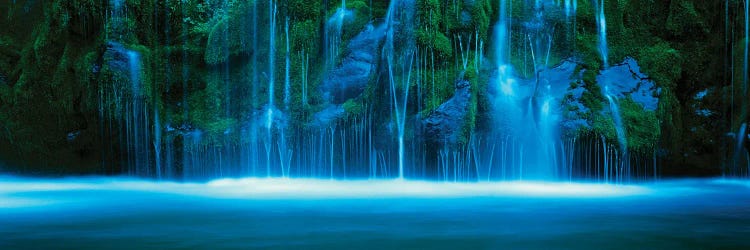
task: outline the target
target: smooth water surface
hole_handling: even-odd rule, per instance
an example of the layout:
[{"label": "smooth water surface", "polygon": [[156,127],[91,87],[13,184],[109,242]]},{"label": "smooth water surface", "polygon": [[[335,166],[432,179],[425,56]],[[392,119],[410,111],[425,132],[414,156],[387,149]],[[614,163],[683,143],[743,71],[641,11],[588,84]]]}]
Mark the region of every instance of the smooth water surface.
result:
[{"label": "smooth water surface", "polygon": [[246,249],[250,248],[379,249],[403,248],[420,249],[530,249],[534,248],[643,249],[677,248],[682,249],[750,249],[750,182],[729,180],[696,180],[666,181],[655,184],[625,185],[531,182],[479,183],[442,183],[407,181],[352,181],[273,179],[249,179],[221,180],[205,183],[175,183],[113,178],[53,179],[29,179],[0,177],[0,249]]}]

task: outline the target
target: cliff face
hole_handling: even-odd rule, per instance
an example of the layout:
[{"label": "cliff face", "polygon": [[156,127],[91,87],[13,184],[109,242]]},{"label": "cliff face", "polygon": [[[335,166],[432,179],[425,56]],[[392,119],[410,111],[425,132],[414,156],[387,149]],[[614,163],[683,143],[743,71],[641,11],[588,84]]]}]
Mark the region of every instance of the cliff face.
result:
[{"label": "cliff face", "polygon": [[[390,1],[348,0],[220,1],[84,0],[22,0],[0,3],[0,70],[0,160],[7,172],[67,174],[133,174],[149,176],[204,174],[195,166],[254,163],[279,167],[278,174],[289,174],[292,165],[318,165],[351,175],[365,175],[383,165],[395,165],[398,134],[403,134],[413,159],[407,161],[439,174],[437,159],[444,148],[460,153],[462,148],[477,148],[501,128],[496,122],[511,117],[494,109],[501,91],[496,88],[496,26],[501,15],[499,2],[486,0],[456,1],[417,0],[396,2],[404,11],[389,12]],[[745,42],[743,4],[739,1],[705,3],[697,0],[658,2],[637,0],[605,2],[609,65],[604,65],[600,50],[596,8],[591,1],[578,1],[575,11],[545,0],[542,8],[508,0],[509,62],[517,86],[550,85],[550,89],[529,90],[531,96],[554,91],[551,106],[560,113],[559,133],[562,141],[580,144],[589,139],[617,145],[619,132],[606,96],[609,90],[619,107],[626,146],[630,156],[643,162],[657,158],[663,175],[718,175],[735,162],[736,135],[748,116],[748,89],[743,87]],[[539,99],[524,101],[519,114],[538,112],[545,106]],[[405,127],[401,131],[394,107],[402,103]],[[360,164],[365,170],[346,169]],[[390,40],[395,52],[386,52]],[[245,170],[231,170],[238,174],[248,174]]]}]

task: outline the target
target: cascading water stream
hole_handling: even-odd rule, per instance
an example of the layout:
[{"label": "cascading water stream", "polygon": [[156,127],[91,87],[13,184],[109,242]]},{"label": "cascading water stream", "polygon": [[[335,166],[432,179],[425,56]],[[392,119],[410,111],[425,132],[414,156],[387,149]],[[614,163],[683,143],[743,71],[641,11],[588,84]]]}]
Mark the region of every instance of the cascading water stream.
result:
[{"label": "cascading water stream", "polygon": [[274,107],[274,103],[275,65],[274,58],[275,60],[275,40],[276,18],[277,8],[274,0],[269,0],[269,53],[268,76],[268,102],[266,122],[267,135],[266,142],[266,172],[269,177],[271,174],[271,156],[273,144],[273,127]]},{"label": "cascading water stream", "polygon": [[[750,75],[750,68],[747,67],[750,62],[750,53],[749,49],[750,39],[750,1],[745,0],[745,35],[744,58],[744,75],[743,92],[744,96],[743,101],[743,106],[747,108],[748,106],[748,98],[750,98],[750,93],[748,93],[748,83]],[[750,151],[746,152],[747,170],[747,174],[750,178]],[[742,131],[739,135],[745,135],[741,141],[750,140],[750,135],[746,131]],[[744,128],[750,123],[750,120],[745,120],[743,124]],[[750,112],[750,111],[746,110],[745,112]]]},{"label": "cascading water stream", "polygon": [[595,12],[596,21],[598,29],[599,35],[599,48],[601,55],[603,63],[603,68],[609,67],[608,60],[608,53],[607,34],[605,10],[605,0],[597,0],[596,5]]},{"label": "cascading water stream", "polygon": [[[740,127],[736,136],[736,143],[734,159],[735,163],[739,165],[741,161],[740,161],[743,149],[742,149],[746,139],[747,139],[747,125],[748,124],[744,123],[740,125]],[[748,174],[750,175],[750,171]]]},{"label": "cascading water stream", "polygon": [[[744,96],[742,105],[747,109],[748,105],[748,98],[750,98],[748,95],[748,85],[750,70],[748,66],[750,60],[749,56],[750,56],[749,46],[750,42],[750,1],[746,0],[745,3],[745,33],[744,56],[744,73],[743,71],[744,79],[743,86],[742,90]],[[739,134],[741,138],[740,143],[744,142],[747,138],[745,129],[750,120],[744,120],[743,123],[742,128]],[[750,176],[750,152],[748,152],[747,161],[748,159],[748,176]],[[750,112],[750,111],[746,110],[744,112]]]},{"label": "cascading water stream", "polygon": [[[545,6],[543,1],[537,1],[529,8],[520,8],[529,11],[528,20],[519,20],[518,29],[521,34],[517,38],[519,53],[530,52],[531,60],[523,59],[524,65],[527,61],[533,65],[533,73],[528,73],[528,78],[516,77],[511,62],[511,30],[517,30],[511,26],[510,11],[511,1],[501,0],[499,6],[499,19],[495,26],[493,44],[497,69],[493,85],[497,90],[498,95],[494,101],[497,114],[497,128],[494,132],[500,139],[499,145],[489,145],[488,148],[497,148],[499,171],[490,170],[503,179],[549,179],[561,174],[554,169],[567,165],[563,148],[558,148],[560,140],[558,129],[561,117],[556,104],[562,97],[554,95],[556,82],[544,73],[553,57],[553,39],[555,35],[552,17],[549,17],[547,11],[556,11],[555,8],[563,8],[562,4],[553,7]],[[572,2],[568,2],[567,7],[572,9]]]},{"label": "cascading water stream", "polygon": [[[253,118],[250,122],[250,127],[243,132],[248,138],[249,144],[243,152],[242,158],[247,166],[246,173],[253,176],[257,176],[257,170],[259,159],[259,139],[258,134],[260,125],[258,123],[258,119]],[[250,93],[250,98],[254,99],[259,97],[259,87],[258,70],[260,67],[258,60],[258,53],[252,53],[249,73],[251,74],[249,85],[251,86]],[[252,4],[251,17],[252,32],[247,39],[251,41],[252,51],[258,51],[259,41],[257,37],[259,35],[258,28],[258,3]],[[251,101],[248,108],[250,110],[254,110],[255,108]]]},{"label": "cascading water stream", "polygon": [[[291,65],[290,52],[289,20],[287,16],[285,26],[286,53],[285,58],[285,73],[284,96],[284,112],[290,112],[290,82],[290,69]],[[291,150],[287,149],[287,144],[285,134],[285,128],[283,125],[280,130],[279,145],[280,166],[281,168],[282,176],[286,177],[289,176],[290,167],[292,154]]]},{"label": "cascading water stream", "polygon": [[324,29],[324,38],[325,44],[323,44],[325,57],[325,67],[333,67],[342,47],[342,38],[344,22],[347,16],[351,14],[346,8],[346,1],[342,0],[341,5],[329,20],[327,20]]},{"label": "cascading water stream", "polygon": [[607,87],[605,87],[605,96],[608,100],[613,120],[615,124],[615,128],[617,139],[620,149],[620,162],[616,164],[618,164],[621,169],[628,169],[628,153],[626,132],[624,128],[623,122],[620,114],[619,107],[617,103],[614,99],[609,93]]},{"label": "cascading water stream", "polygon": [[511,38],[510,29],[508,23],[508,13],[506,0],[500,0],[500,6],[499,19],[495,27],[495,41],[494,48],[496,56],[496,65],[498,72],[498,78],[499,88],[504,96],[512,96],[514,93],[514,81],[512,78],[512,66],[509,62],[510,44],[510,36]]},{"label": "cascading water stream", "polygon": [[[386,17],[387,26],[386,43],[383,48],[383,53],[385,57],[388,68],[388,76],[392,102],[393,104],[392,113],[395,119],[398,144],[398,179],[404,179],[405,175],[405,144],[404,140],[407,114],[407,110],[411,77],[412,64],[414,60],[414,56],[411,51],[406,51],[402,53],[406,54],[399,57],[396,53],[395,46],[396,12],[400,7],[405,8],[409,7],[399,6],[402,1],[391,1]],[[407,66],[407,62],[403,62],[401,73],[405,73],[407,77],[400,79],[400,85],[394,71],[394,67],[397,63],[393,61],[397,58],[401,58],[409,61]],[[403,91],[403,95],[398,94],[399,86]],[[405,25],[401,22],[404,20],[399,20],[400,25]]]},{"label": "cascading water stream", "polygon": [[148,176],[149,156],[151,143],[149,134],[148,117],[146,105],[143,94],[143,85],[141,79],[141,61],[140,54],[134,51],[128,50],[126,52],[127,56],[130,82],[131,86],[131,95],[126,108],[127,112],[126,116],[126,129],[128,137],[125,142],[129,145],[131,162],[131,172],[137,175],[144,176]]},{"label": "cascading water stream", "polygon": [[[137,176],[150,176],[159,177],[161,173],[161,162],[155,162],[154,157],[159,160],[161,138],[160,138],[158,109],[149,107],[144,88],[144,83],[141,77],[143,64],[140,52],[128,49],[118,41],[123,38],[124,26],[123,21],[127,18],[124,0],[112,0],[110,3],[112,10],[109,22],[112,34],[107,34],[108,39],[115,39],[108,42],[107,50],[118,59],[118,63],[111,64],[111,70],[116,71],[123,78],[115,79],[108,85],[101,85],[99,92],[99,111],[100,119],[113,121],[115,122],[101,122],[102,133],[113,136],[119,136],[120,150],[119,155],[127,156],[120,159],[123,165],[129,174]],[[151,118],[156,122],[155,126],[151,126]],[[109,153],[115,153],[113,147]]]},{"label": "cascading water stream", "polygon": [[[359,45],[352,40],[346,45],[334,43],[350,13],[357,13],[358,7],[347,11],[345,1],[321,23],[327,31],[326,44],[299,47],[291,36],[297,36],[300,27],[294,19],[278,20],[276,15],[288,13],[278,9],[274,0],[248,5],[247,28],[253,30],[241,44],[241,54],[235,55],[235,49],[222,48],[229,59],[213,69],[218,76],[225,69],[225,84],[235,77],[244,81],[235,85],[239,93],[249,92],[248,96],[232,95],[232,104],[222,97],[222,105],[248,105],[243,107],[231,107],[226,116],[237,120],[216,142],[214,132],[193,123],[201,118],[188,116],[188,97],[201,88],[200,84],[188,85],[202,73],[197,71],[190,75],[188,63],[183,68],[183,101],[174,110],[184,109],[182,124],[169,124],[169,110],[162,118],[166,124],[164,150],[173,145],[179,147],[174,155],[184,160],[162,170],[157,162],[155,171],[152,159],[158,158],[159,116],[155,106],[141,107],[149,118],[126,123],[153,122],[155,126],[145,126],[152,138],[143,142],[149,144],[147,175],[182,175],[186,179],[238,176],[263,176],[340,178],[361,177],[366,174],[373,178],[396,176],[394,163],[398,163],[398,178],[433,177],[456,181],[481,180],[551,179],[557,176],[581,177],[572,166],[580,161],[583,149],[596,157],[610,156],[615,159],[616,147],[597,143],[584,148],[561,139],[564,119],[558,107],[562,99],[559,85],[569,86],[574,77],[568,79],[544,75],[558,67],[549,68],[564,53],[566,42],[555,33],[553,27],[563,28],[575,14],[577,1],[529,1],[513,9],[513,1],[499,0],[499,19],[492,29],[494,38],[485,40],[483,30],[454,34],[453,53],[462,57],[454,64],[467,70],[473,59],[474,76],[485,77],[494,73],[482,66],[483,41],[492,41],[495,57],[496,78],[489,82],[494,91],[501,125],[488,131],[472,130],[465,145],[447,145],[436,156],[411,137],[412,120],[419,122],[422,115],[449,101],[442,97],[452,90],[440,86],[441,81],[458,81],[459,70],[447,69],[452,63],[446,63],[430,48],[412,48],[403,41],[411,38],[405,29],[415,29],[408,14],[401,10],[413,0],[391,1],[383,29],[374,54],[380,61],[373,63],[383,78],[388,77],[383,106],[364,106],[364,114],[350,116],[348,109],[340,116],[306,127],[314,136],[300,139],[297,124],[287,126],[286,119],[306,111],[302,116],[316,118],[320,101],[316,92],[320,86],[317,81],[345,65],[350,53],[360,56]],[[391,143],[377,140],[380,126],[391,131]],[[603,2],[597,6],[597,25],[604,21]],[[391,109],[391,119],[375,119],[371,117],[387,110]],[[601,161],[589,164],[592,174],[583,178],[593,177]],[[519,64],[534,63],[534,74],[530,66],[524,75]],[[349,83],[336,79],[334,88],[347,88]],[[242,133],[239,143],[229,140],[237,130]],[[522,53],[529,53],[533,60],[521,61]],[[611,106],[617,109],[616,96],[609,97]],[[196,117],[204,111],[193,102]],[[184,35],[184,50],[189,50],[188,35]],[[433,161],[438,161],[436,173],[430,173]],[[606,38],[606,27],[600,27],[601,37]],[[606,61],[606,40],[604,42],[602,58]],[[514,19],[509,16],[519,10],[523,13]],[[277,46],[285,47],[284,55],[280,55]],[[127,135],[140,134],[131,127]],[[230,60],[233,67],[244,67],[240,70],[229,69]],[[301,101],[295,100],[297,91],[301,92]],[[355,21],[346,31],[356,30]],[[247,77],[236,77],[242,73],[245,66]],[[431,95],[428,69],[431,65]],[[183,50],[184,61],[192,60]],[[129,168],[138,173],[139,165]],[[365,172],[356,166],[368,166]],[[267,22],[269,27],[257,27]],[[331,106],[346,106],[337,102]],[[232,37],[225,32],[224,39]]]},{"label": "cascading water stream", "polygon": [[564,0],[564,6],[566,17],[574,17],[576,16],[577,6],[577,0]]}]

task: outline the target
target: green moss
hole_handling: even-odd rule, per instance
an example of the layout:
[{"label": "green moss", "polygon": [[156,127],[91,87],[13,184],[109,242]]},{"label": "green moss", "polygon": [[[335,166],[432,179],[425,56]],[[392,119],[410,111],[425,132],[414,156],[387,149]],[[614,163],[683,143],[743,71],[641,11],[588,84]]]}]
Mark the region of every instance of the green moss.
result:
[{"label": "green moss", "polygon": [[616,127],[614,121],[609,113],[599,112],[593,114],[591,121],[592,126],[587,133],[592,133],[600,136],[604,136],[607,141],[612,144],[617,144],[617,134]]},{"label": "green moss", "polygon": [[363,114],[365,111],[363,104],[360,100],[353,99],[349,99],[343,104],[343,108],[347,116],[347,117],[351,117]]},{"label": "green moss", "polygon": [[437,0],[418,0],[416,4],[419,17],[420,17],[421,23],[420,27],[425,28],[439,29],[443,20],[442,15],[442,10],[441,1]]},{"label": "green moss", "polygon": [[472,17],[472,25],[475,31],[475,32],[479,33],[479,39],[484,41],[488,41],[489,35],[490,29],[489,29],[491,21],[490,18],[493,14],[493,10],[491,7],[490,1],[486,0],[476,0],[473,7],[471,11]]},{"label": "green moss", "polygon": [[600,69],[603,65],[603,61],[599,52],[598,44],[598,36],[594,33],[579,32],[576,37],[576,43],[577,47],[576,54],[586,68],[596,70]]},{"label": "green moss", "polygon": [[423,86],[425,93],[424,109],[422,111],[422,117],[426,117],[430,113],[450,98],[451,98],[455,91],[454,81],[456,76],[452,69],[438,68],[434,73],[434,83],[433,80],[433,76],[432,72],[426,72],[424,78],[428,80]]},{"label": "green moss", "polygon": [[309,20],[316,19],[320,14],[320,12],[322,1],[295,0],[291,0],[283,2],[288,4],[285,7],[288,12],[290,16],[297,20]]},{"label": "green moss", "polygon": [[223,117],[220,115],[224,109],[221,87],[221,81],[215,80],[211,80],[206,83],[205,88],[191,92],[188,98],[188,102],[190,110],[190,123],[195,127],[205,130],[211,138],[221,134],[235,124],[236,122],[231,119]]},{"label": "green moss", "polygon": [[443,34],[435,30],[431,30],[419,29],[416,33],[416,38],[418,47],[430,49],[434,54],[435,52],[436,60],[445,60],[450,58],[453,54],[453,50],[449,39]]},{"label": "green moss", "polygon": [[677,80],[681,78],[682,70],[682,57],[680,52],[670,47],[668,43],[664,42],[660,42],[656,44],[645,48],[637,57],[644,73],[648,74],[651,78],[655,79],[656,83],[660,86],[668,88],[674,88]]},{"label": "green moss", "polygon": [[644,152],[652,152],[657,144],[661,134],[660,122],[657,118],[656,112],[644,110],[642,105],[638,104],[629,98],[619,99],[619,104],[621,115],[626,131],[628,145],[629,151]]},{"label": "green moss", "polygon": [[587,90],[582,94],[581,101],[585,107],[589,108],[590,112],[597,112],[603,109],[604,97],[601,93],[601,87],[597,84],[596,80],[597,72],[590,70],[586,70],[583,75],[584,86]]},{"label": "green moss", "polygon": [[317,49],[317,45],[311,45],[310,41],[318,41],[319,38],[317,30],[318,28],[317,23],[313,20],[304,20],[306,21],[295,22],[292,26],[290,31],[292,51],[296,51],[300,52],[304,51],[309,54],[317,54],[316,47]]},{"label": "green moss", "polygon": [[[689,1],[672,1],[670,7],[669,14],[666,25],[666,29],[670,31],[676,36],[687,35],[697,32],[708,33],[709,31],[702,16],[696,9],[693,2]],[[703,4],[702,2],[698,4]]]},{"label": "green moss", "polygon": [[249,3],[242,2],[240,3],[231,4],[225,8],[224,11],[215,16],[208,24],[211,28],[208,34],[208,40],[206,44],[205,60],[206,64],[215,65],[226,62],[230,58],[235,56],[248,55],[251,53],[252,46],[245,46],[245,41],[249,39],[257,39],[252,29],[247,28],[243,23],[250,10]]}]

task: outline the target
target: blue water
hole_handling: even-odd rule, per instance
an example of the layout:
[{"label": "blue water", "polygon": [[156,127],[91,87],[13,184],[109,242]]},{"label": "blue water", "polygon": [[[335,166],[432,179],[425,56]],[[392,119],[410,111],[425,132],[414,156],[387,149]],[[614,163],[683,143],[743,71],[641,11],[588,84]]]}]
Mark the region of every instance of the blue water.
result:
[{"label": "blue water", "polygon": [[545,249],[564,248],[587,249],[750,249],[750,182],[718,179],[669,181],[654,184],[630,185],[530,182],[480,183],[441,183],[406,181],[350,181],[259,179],[220,180],[206,183],[174,183],[115,178],[29,179],[0,177],[0,249],[246,249],[250,248],[325,249],[389,249],[396,248],[419,249]]}]

